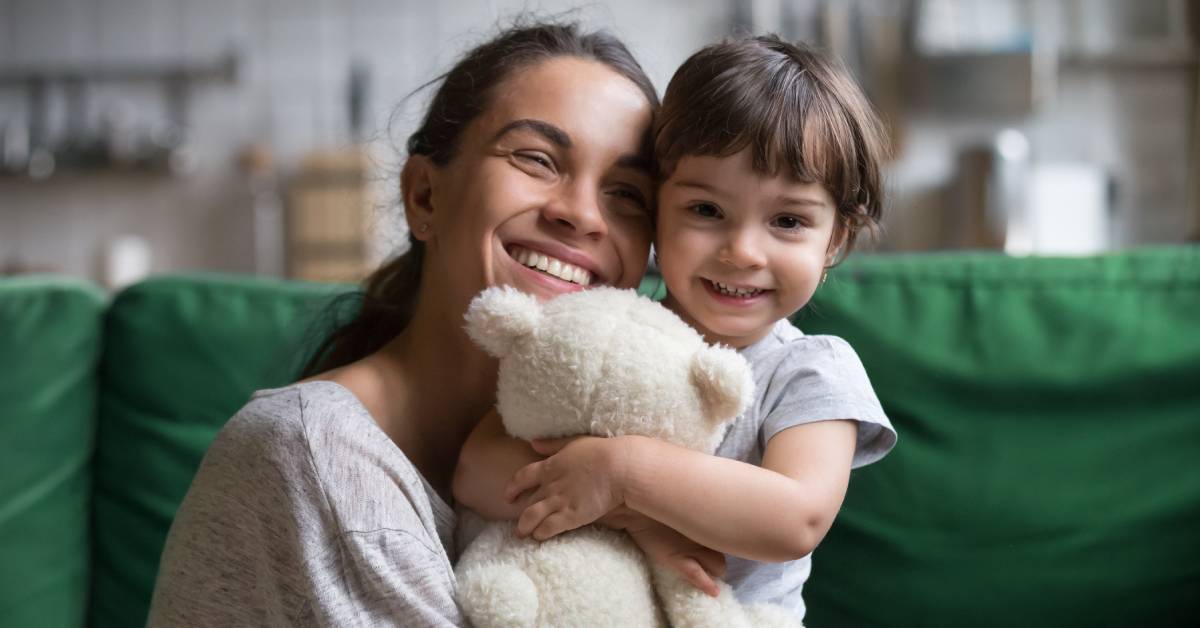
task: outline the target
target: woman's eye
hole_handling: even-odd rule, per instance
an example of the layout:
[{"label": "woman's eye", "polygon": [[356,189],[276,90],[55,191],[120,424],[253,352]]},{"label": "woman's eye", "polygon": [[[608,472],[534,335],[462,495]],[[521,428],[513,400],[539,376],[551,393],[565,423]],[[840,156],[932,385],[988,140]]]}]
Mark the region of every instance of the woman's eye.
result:
[{"label": "woman's eye", "polygon": [[714,205],[709,203],[698,203],[691,206],[691,210],[695,215],[706,218],[717,218],[721,216],[720,209]]},{"label": "woman's eye", "polygon": [[538,152],[519,152],[514,155],[519,159],[535,166],[552,172],[555,171],[554,164],[550,157],[544,153]]},{"label": "woman's eye", "polygon": [[624,187],[619,187],[613,190],[613,194],[620,198],[628,201],[636,205],[640,208],[645,208],[647,204],[646,198],[642,192],[636,188]]}]

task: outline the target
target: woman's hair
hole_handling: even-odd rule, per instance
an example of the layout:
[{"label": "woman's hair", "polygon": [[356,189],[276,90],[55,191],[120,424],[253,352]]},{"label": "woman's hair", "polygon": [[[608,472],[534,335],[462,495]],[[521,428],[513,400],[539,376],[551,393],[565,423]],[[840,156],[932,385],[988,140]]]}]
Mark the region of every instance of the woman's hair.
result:
[{"label": "woman's hair", "polygon": [[[453,68],[430,83],[440,83],[419,128],[407,140],[408,155],[425,155],[437,166],[445,166],[455,157],[464,131],[491,103],[495,87],[518,71],[556,57],[573,57],[600,62],[634,83],[643,93],[654,110],[660,104],[653,84],[625,46],[615,37],[602,31],[584,33],[576,23],[536,23],[514,26],[468,52]],[[348,323],[338,325],[309,358],[301,374],[302,378],[353,362],[376,351],[402,331],[412,318],[416,304],[424,254],[424,243],[409,235],[410,249],[387,262],[365,279],[362,290],[351,296],[361,301],[356,313]],[[341,307],[332,307],[335,314]]]},{"label": "woman's hair", "polygon": [[843,253],[850,252],[861,230],[877,227],[882,209],[880,162],[886,153],[883,127],[861,90],[843,67],[811,46],[789,43],[773,35],[728,40],[703,48],[685,61],[670,80],[654,129],[654,146],[660,177],[668,178],[683,156],[728,156],[750,148],[755,170],[770,177],[786,168],[798,181],[822,184],[834,199],[840,228],[846,229]]}]

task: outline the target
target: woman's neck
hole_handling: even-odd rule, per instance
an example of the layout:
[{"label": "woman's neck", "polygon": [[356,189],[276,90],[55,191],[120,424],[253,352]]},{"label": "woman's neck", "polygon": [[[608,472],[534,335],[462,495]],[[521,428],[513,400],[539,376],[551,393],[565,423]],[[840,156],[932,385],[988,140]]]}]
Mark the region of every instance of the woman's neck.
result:
[{"label": "woman's neck", "polygon": [[382,429],[444,498],[449,497],[449,489],[460,448],[470,432],[495,403],[496,363],[473,344],[454,317],[422,315],[419,311],[407,328],[379,351],[358,363],[359,374],[352,389]]}]

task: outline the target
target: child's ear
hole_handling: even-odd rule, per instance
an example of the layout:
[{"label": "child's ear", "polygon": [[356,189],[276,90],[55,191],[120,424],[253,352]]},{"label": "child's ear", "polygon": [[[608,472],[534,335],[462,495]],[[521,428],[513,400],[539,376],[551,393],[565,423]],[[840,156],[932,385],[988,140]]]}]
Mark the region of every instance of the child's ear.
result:
[{"label": "child's ear", "polygon": [[835,219],[835,224],[825,259],[825,267],[827,268],[832,266],[840,254],[847,241],[850,229],[848,220],[839,215]]},{"label": "child's ear", "polygon": [[437,168],[430,158],[424,155],[412,155],[406,161],[400,175],[401,194],[405,218],[411,234],[418,240],[428,242],[433,238],[435,231],[433,227],[434,211],[433,199],[437,172]]}]

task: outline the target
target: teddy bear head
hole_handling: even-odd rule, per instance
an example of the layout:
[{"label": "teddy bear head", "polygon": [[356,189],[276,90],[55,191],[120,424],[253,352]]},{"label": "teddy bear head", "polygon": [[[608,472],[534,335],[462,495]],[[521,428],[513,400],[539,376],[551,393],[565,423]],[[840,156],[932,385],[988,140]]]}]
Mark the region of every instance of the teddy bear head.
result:
[{"label": "teddy bear head", "polygon": [[629,290],[600,287],[559,296],[544,303],[507,286],[487,289],[473,300],[466,315],[468,335],[498,361],[498,409],[509,434],[527,440],[586,434],[609,436],[633,434],[649,436],[706,452],[715,451],[729,422],[744,410],[754,391],[750,367],[734,349],[709,346],[695,330],[662,306]]}]

